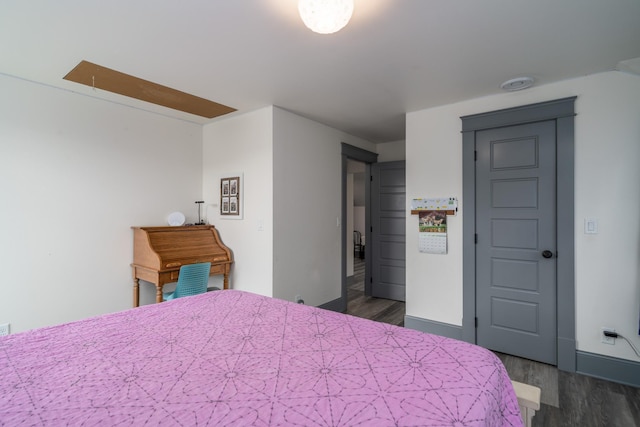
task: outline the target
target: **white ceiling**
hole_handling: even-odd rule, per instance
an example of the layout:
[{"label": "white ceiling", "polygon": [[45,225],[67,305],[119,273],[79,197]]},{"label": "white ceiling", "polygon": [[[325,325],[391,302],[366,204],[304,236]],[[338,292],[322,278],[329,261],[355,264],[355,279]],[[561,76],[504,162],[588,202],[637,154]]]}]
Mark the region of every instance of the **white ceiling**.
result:
[{"label": "white ceiling", "polygon": [[212,121],[97,90],[61,79],[82,59],[236,108],[241,113],[272,104],[376,143],[404,139],[404,113],[500,92],[499,83],[524,74],[535,78],[537,85],[614,69],[619,61],[640,57],[640,0],[355,0],[354,17],[344,30],[332,35],[317,35],[306,28],[297,15],[297,0],[57,0],[3,0],[0,4],[0,73],[10,75],[199,123]]}]

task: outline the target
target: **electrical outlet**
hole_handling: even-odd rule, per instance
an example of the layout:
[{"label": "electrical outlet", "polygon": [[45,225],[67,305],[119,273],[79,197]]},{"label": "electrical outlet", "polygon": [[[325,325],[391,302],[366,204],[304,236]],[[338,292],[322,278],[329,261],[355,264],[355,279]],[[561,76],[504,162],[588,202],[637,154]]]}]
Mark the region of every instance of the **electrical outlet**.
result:
[{"label": "electrical outlet", "polygon": [[615,338],[606,336],[604,333],[605,331],[614,332],[615,332],[615,328],[603,327],[601,329],[601,342],[607,344],[611,345],[615,345]]},{"label": "electrical outlet", "polygon": [[0,336],[4,336],[9,335],[10,331],[10,324],[8,323],[4,323],[6,324],[0,324]]}]

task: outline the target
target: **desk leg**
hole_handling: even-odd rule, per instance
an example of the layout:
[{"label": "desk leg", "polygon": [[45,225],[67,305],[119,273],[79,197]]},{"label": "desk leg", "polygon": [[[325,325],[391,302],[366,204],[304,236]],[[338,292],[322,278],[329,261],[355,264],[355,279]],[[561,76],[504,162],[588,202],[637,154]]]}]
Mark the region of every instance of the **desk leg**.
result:
[{"label": "desk leg", "polygon": [[163,302],[163,285],[156,285],[156,303],[160,303]]},{"label": "desk leg", "polygon": [[229,285],[228,281],[229,275],[228,273],[224,273],[223,285],[223,289],[227,290],[228,288],[229,290]]},{"label": "desk leg", "polygon": [[138,278],[134,278],[133,295],[133,307],[138,307],[139,305],[139,280]]}]

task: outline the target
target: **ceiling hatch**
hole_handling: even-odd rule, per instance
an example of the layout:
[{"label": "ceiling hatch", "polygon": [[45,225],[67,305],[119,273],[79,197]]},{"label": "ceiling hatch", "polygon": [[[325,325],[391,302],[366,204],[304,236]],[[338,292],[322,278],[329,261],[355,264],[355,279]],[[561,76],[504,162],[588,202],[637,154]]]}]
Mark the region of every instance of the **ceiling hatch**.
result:
[{"label": "ceiling hatch", "polygon": [[236,109],[202,98],[142,79],[83,60],[66,75],[64,79],[114,93],[173,109],[208,118],[212,118],[236,111]]}]

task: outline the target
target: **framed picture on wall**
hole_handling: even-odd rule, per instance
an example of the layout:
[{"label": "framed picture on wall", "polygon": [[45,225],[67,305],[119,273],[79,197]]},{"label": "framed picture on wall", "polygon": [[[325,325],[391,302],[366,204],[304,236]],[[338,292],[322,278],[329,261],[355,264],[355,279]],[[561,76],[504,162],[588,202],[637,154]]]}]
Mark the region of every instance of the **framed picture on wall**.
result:
[{"label": "framed picture on wall", "polygon": [[230,190],[229,195],[232,196],[238,196],[238,190],[239,178],[237,177],[229,180],[230,184]]},{"label": "framed picture on wall", "polygon": [[241,210],[241,180],[240,176],[233,176],[231,177],[227,177],[221,178],[220,189],[220,214],[225,217],[231,217],[240,218]]}]

